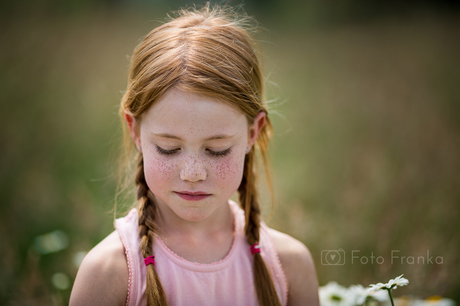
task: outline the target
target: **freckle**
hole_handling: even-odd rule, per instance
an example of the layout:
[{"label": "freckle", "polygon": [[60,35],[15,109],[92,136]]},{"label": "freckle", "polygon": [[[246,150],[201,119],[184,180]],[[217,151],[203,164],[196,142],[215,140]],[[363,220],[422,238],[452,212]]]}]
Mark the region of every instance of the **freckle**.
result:
[{"label": "freckle", "polygon": [[173,173],[174,169],[173,165],[164,161],[159,160],[155,160],[154,165],[156,171],[161,175],[162,179],[166,179]]},{"label": "freckle", "polygon": [[237,167],[235,164],[228,162],[223,162],[225,163],[220,163],[212,165],[213,170],[220,179],[224,180],[233,177],[237,172]]}]

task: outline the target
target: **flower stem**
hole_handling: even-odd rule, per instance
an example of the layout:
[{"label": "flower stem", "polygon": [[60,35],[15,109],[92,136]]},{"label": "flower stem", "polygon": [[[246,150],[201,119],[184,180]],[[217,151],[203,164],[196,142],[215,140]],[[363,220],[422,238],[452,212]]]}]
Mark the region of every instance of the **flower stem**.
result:
[{"label": "flower stem", "polygon": [[391,289],[389,289],[387,288],[388,293],[391,301],[392,306],[394,306],[393,298],[392,297],[391,293]]}]

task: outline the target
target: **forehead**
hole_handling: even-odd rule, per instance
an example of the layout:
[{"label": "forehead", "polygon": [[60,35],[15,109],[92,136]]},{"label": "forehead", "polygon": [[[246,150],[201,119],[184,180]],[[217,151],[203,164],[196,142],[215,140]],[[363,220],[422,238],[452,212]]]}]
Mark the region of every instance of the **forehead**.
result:
[{"label": "forehead", "polygon": [[151,133],[166,133],[181,137],[192,136],[199,136],[206,137],[221,133],[228,134],[233,134],[244,131],[247,131],[248,125],[245,115],[235,107],[223,102],[213,100],[208,97],[191,93],[187,93],[177,90],[172,90],[145,112],[142,117],[141,128],[148,128]]}]

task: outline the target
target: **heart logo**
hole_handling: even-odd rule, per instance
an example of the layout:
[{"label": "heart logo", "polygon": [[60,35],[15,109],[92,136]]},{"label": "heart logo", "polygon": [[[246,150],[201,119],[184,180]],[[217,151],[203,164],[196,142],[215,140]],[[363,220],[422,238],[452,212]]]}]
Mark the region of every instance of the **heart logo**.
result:
[{"label": "heart logo", "polygon": [[333,260],[334,260],[336,255],[335,254],[331,254],[332,261]]}]

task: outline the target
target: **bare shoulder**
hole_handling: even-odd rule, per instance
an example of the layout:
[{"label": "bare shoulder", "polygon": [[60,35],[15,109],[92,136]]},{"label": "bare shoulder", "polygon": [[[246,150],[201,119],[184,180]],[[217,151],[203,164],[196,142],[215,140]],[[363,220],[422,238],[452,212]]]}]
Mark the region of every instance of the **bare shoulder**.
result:
[{"label": "bare shoulder", "polygon": [[319,305],[318,290],[318,283],[313,260],[309,251],[303,243],[288,235],[280,232],[273,229],[269,229],[269,234],[278,253],[283,270],[285,273],[288,285],[288,306],[299,305]]},{"label": "bare shoulder", "polygon": [[128,268],[123,246],[119,237],[118,233],[114,231],[96,246],[87,254],[82,263],[77,274],[70,298],[70,306],[87,305],[124,305],[126,301],[128,286]]}]

